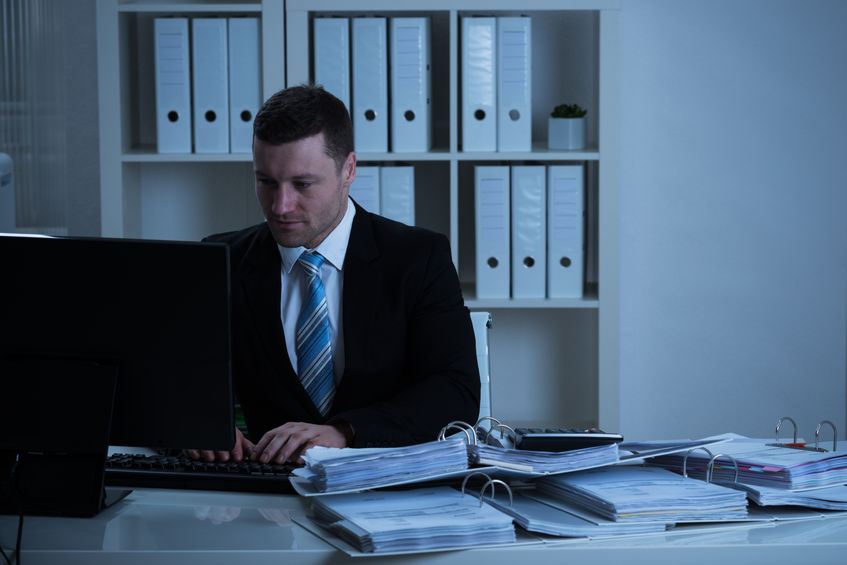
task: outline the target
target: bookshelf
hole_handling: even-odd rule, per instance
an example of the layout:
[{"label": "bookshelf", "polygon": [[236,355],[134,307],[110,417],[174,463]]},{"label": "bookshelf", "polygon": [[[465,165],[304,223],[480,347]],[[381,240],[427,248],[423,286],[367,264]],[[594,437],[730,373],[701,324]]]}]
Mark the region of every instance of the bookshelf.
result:
[{"label": "bookshelf", "polygon": [[[155,153],[152,23],[155,16],[250,15],[261,17],[263,98],[282,87],[311,81],[311,21],[317,16],[428,16],[431,23],[433,149],[422,153],[358,153],[359,165],[414,165],[417,224],[448,235],[469,309],[491,311],[490,349],[493,414],[509,422],[567,425],[599,425],[615,432],[619,423],[619,372],[618,35],[619,0],[494,0],[431,0],[423,4],[382,0],[267,0],[260,2],[126,2],[115,0],[98,2],[102,234],[108,236],[196,240],[209,233],[242,227],[262,220],[253,191],[251,155],[162,155]],[[475,294],[473,167],[482,164],[563,164],[582,163],[586,169],[586,293],[582,299],[478,299]],[[507,153],[463,152],[461,145],[461,18],[476,15],[531,16],[533,28],[532,151]],[[547,116],[555,105],[564,101],[577,101],[589,110],[584,151],[552,151],[546,148]]]}]

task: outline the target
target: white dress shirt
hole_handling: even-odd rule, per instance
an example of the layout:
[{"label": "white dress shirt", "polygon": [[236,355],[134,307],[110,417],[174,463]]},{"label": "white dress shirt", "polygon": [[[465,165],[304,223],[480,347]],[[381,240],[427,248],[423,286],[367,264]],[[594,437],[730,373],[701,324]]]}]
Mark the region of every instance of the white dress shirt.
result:
[{"label": "white dress shirt", "polygon": [[297,371],[297,355],[295,342],[298,318],[303,300],[307,291],[307,278],[304,268],[296,261],[304,251],[317,251],[327,260],[321,266],[319,275],[326,292],[335,380],[336,386],[340,382],[344,369],[344,347],[342,323],[343,274],[342,270],[355,212],[355,207],[348,197],[346,213],[337,227],[314,249],[308,249],[304,247],[290,248],[278,245],[282,261],[281,270],[281,295],[280,310],[287,348],[292,367]]}]

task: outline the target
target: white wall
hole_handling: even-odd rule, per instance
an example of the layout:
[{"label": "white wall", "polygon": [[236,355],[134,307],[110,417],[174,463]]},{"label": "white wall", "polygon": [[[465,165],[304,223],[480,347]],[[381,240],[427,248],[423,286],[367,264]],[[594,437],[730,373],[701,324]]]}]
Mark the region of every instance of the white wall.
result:
[{"label": "white wall", "polygon": [[843,436],[846,426],[847,268],[847,2],[783,0],[624,0],[621,14],[622,100],[621,428],[627,437],[695,437],[728,431],[771,437],[778,417],[789,415],[797,420],[801,435],[810,436],[820,418],[833,419]]}]

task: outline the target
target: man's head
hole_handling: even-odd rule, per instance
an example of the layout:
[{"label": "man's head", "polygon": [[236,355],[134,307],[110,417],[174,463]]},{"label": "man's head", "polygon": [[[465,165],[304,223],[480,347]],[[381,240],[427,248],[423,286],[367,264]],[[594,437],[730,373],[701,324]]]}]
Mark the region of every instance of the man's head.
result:
[{"label": "man's head", "polygon": [[339,224],[346,210],[349,187],[355,177],[356,165],[349,114],[342,102],[318,86],[299,86],[281,91],[269,98],[258,113],[254,122],[253,157],[257,197],[274,238],[282,246],[315,248]]},{"label": "man's head", "polygon": [[354,149],[352,123],[347,109],[341,101],[320,86],[308,85],[301,85],[278,91],[265,102],[255,117],[253,125],[254,139],[275,145],[303,139],[320,133],[324,134],[326,154],[335,161],[339,171],[347,157]]}]

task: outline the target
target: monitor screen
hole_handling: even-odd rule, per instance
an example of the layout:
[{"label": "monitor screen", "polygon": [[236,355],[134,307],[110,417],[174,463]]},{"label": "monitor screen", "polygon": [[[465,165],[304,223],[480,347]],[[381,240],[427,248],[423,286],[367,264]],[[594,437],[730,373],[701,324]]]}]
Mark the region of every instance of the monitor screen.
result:
[{"label": "monitor screen", "polygon": [[[97,380],[84,378],[87,365],[114,373],[114,398],[109,435],[110,445],[168,448],[230,449],[234,443],[234,420],[231,375],[231,342],[228,249],[220,244],[122,239],[0,236],[0,259],[4,266],[0,281],[2,316],[0,323],[0,388],[29,392],[14,400],[1,391],[6,403],[15,403],[16,411],[28,423],[27,433],[13,421],[0,429],[0,449],[37,449],[41,446],[19,444],[37,442],[40,434],[32,429],[32,418],[47,406],[46,399],[60,394],[69,414],[89,413],[92,402],[79,400]],[[47,374],[66,373],[71,383],[22,387],[13,382]]]}]

